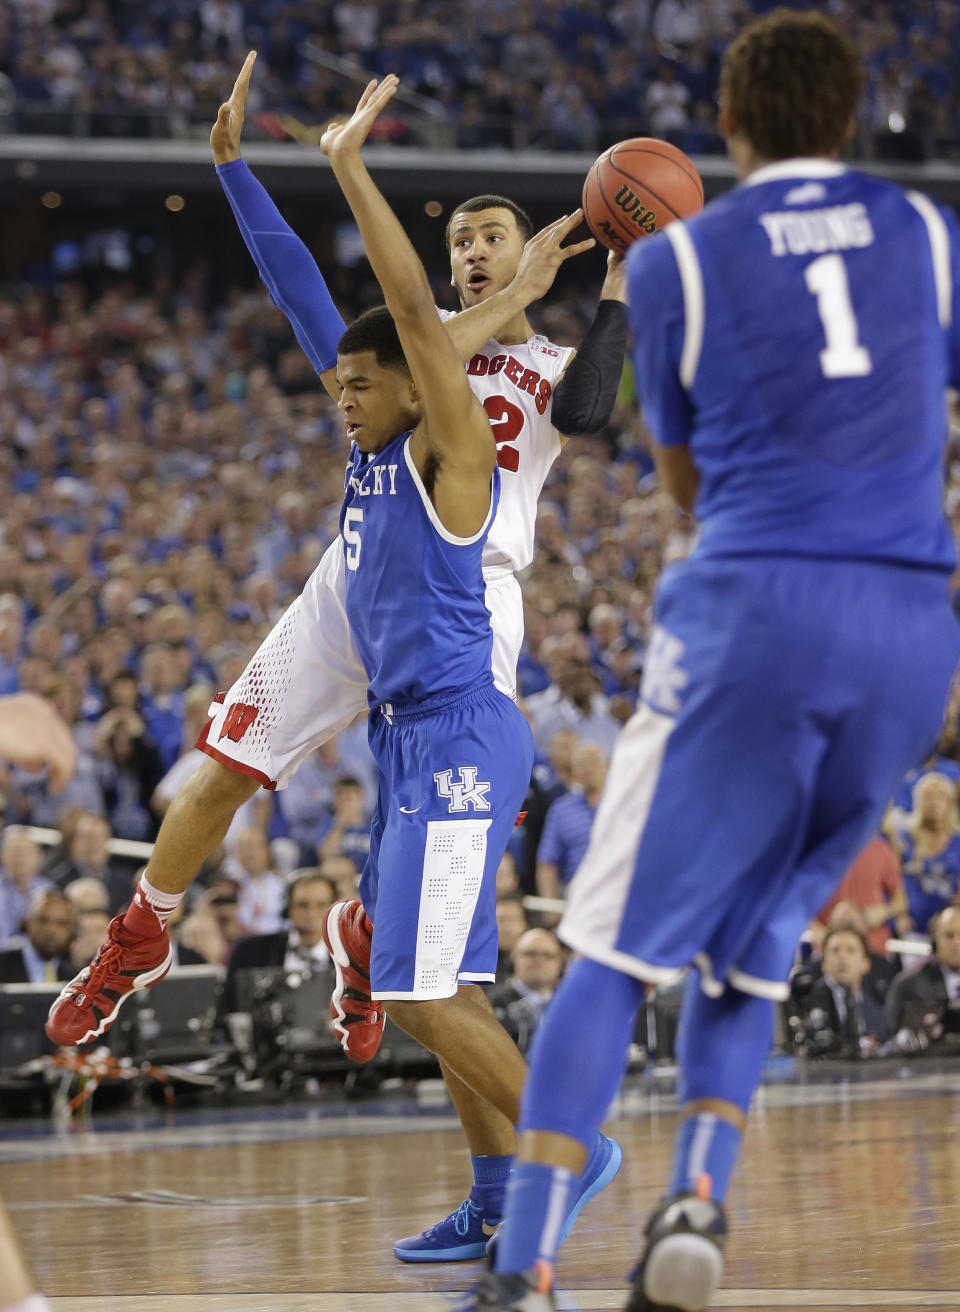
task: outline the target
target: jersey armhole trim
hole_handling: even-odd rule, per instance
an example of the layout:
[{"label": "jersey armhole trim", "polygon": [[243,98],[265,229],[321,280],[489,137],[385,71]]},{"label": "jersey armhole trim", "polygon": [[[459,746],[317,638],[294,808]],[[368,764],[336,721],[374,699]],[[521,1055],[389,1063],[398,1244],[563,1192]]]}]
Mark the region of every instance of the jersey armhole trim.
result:
[{"label": "jersey armhole trim", "polygon": [[692,385],[698,368],[702,349],[705,313],[704,296],[702,274],[697,253],[689,233],[682,223],[675,221],[667,226],[664,231],[673,248],[681,280],[684,308],[684,336],[679,371],[680,382],[688,391]]},{"label": "jersey armhole trim", "polygon": [[423,484],[410,450],[411,437],[407,437],[403,447],[404,458],[416,489],[420,497],[432,525],[442,539],[453,545],[460,546],[474,545],[484,537],[492,521],[496,500],[493,488],[494,473],[491,477],[490,503],[486,517],[480,529],[471,537],[458,537],[445,528]]},{"label": "jersey armhole trim", "polygon": [[937,298],[938,317],[941,328],[949,328],[952,323],[951,266],[949,237],[944,219],[937,208],[928,197],[918,191],[908,191],[905,198],[920,214],[926,226],[930,244]]}]

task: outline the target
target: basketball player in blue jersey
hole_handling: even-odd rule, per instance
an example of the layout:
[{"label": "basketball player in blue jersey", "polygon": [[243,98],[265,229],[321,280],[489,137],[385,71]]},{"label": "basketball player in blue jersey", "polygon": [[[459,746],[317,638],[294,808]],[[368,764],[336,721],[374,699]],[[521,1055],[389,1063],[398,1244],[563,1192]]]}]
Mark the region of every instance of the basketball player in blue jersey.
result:
[{"label": "basketball player in blue jersey", "polygon": [[721,76],[720,122],[743,184],[698,215],[635,245],[626,262],[638,385],[662,483],[701,523],[698,547],[661,579],[638,711],[618,739],[587,854],[574,880],[559,934],[581,957],[568,972],[544,1020],[523,1101],[521,1145],[494,1267],[467,1300],[470,1309],[542,1312],[553,1307],[551,1269],[566,1192],[619,1085],[643,990],[691,968],[678,1039],[682,1115],[667,1194],[650,1220],[627,1308],[632,1312],[700,1312],[709,1305],[722,1273],[726,1192],[800,933],[871,834],[906,771],[925,757],[937,734],[960,644],[948,590],[956,553],[941,509],[946,388],[960,386],[960,228],[925,197],[848,169],[836,157],[853,123],[863,77],[853,47],[824,14],[780,9],[749,25],[728,49]]},{"label": "basketball player in blue jersey", "polygon": [[[373,927],[368,984],[373,1002],[440,1059],[469,1140],[485,1138],[492,1117],[515,1125],[525,1064],[477,984],[493,981],[496,967],[495,875],[529,781],[533,758],[531,733],[513,700],[495,686],[491,665],[492,638],[481,556],[501,491],[496,445],[487,413],[473,394],[458,354],[437,315],[427,277],[416,253],[361,160],[359,147],[399,83],[391,76],[368,85],[350,122],[330,127],[320,142],[356,220],[370,263],[387,303],[360,316],[339,340],[336,370],[342,411],[352,447],[340,520],[346,575],[346,615],[369,682],[369,742],[380,771],[380,788],[360,893]],[[597,1132],[564,1222],[617,1171],[620,1150]],[[502,1163],[486,1158],[491,1190]]]}]

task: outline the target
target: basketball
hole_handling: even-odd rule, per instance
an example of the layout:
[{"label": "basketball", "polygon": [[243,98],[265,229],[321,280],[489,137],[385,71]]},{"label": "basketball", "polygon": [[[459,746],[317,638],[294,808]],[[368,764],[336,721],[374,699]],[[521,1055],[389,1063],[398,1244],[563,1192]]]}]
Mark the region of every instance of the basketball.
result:
[{"label": "basketball", "polygon": [[582,201],[585,220],[595,238],[610,249],[621,254],[637,239],[658,231],[674,219],[686,217],[702,209],[704,201],[703,182],[689,157],[676,147],[663,140],[642,137],[625,140],[610,147],[591,166],[584,183]]}]

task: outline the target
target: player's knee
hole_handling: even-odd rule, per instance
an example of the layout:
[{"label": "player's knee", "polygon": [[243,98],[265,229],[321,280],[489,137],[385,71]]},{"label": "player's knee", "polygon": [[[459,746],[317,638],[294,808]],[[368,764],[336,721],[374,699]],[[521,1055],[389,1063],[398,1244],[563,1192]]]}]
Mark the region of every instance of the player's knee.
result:
[{"label": "player's knee", "polygon": [[448,998],[407,1000],[393,999],[384,1001],[384,1009],[389,1019],[400,1028],[430,1049],[430,1038],[437,1030],[450,1008],[453,999]]},{"label": "player's knee", "polygon": [[227,808],[235,809],[248,800],[259,788],[258,782],[248,776],[224,766],[211,758],[207,758],[197,771],[183,786],[183,790],[195,804],[217,811]]}]

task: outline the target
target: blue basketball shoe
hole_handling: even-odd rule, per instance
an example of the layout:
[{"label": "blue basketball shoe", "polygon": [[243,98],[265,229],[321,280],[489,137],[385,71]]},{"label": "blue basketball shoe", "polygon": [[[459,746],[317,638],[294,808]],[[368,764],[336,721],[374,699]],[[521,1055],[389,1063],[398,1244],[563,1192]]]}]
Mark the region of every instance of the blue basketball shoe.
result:
[{"label": "blue basketball shoe", "polygon": [[485,1257],[488,1242],[495,1232],[500,1220],[500,1216],[490,1219],[484,1217],[480,1208],[469,1197],[444,1219],[417,1235],[398,1241],[394,1246],[394,1256],[402,1261],[413,1263],[478,1260]]},{"label": "blue basketball shoe", "polygon": [[[394,1254],[399,1260],[407,1262],[444,1262],[477,1260],[493,1256],[500,1217],[483,1217],[481,1210],[468,1198],[451,1214],[422,1233],[400,1241],[394,1246]],[[560,1244],[565,1241],[583,1208],[616,1177],[624,1156],[618,1142],[601,1135],[599,1144],[592,1154],[575,1192],[560,1237]]]}]

